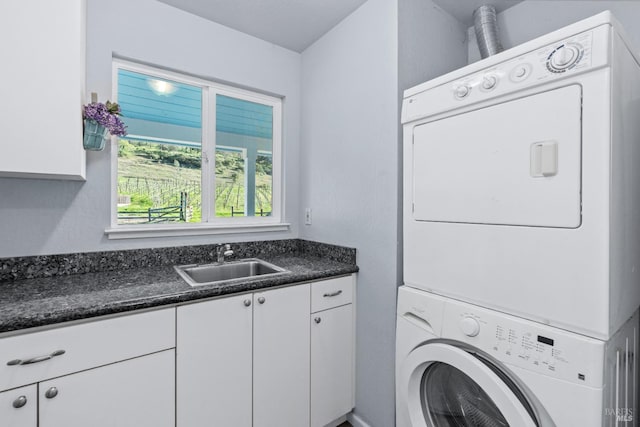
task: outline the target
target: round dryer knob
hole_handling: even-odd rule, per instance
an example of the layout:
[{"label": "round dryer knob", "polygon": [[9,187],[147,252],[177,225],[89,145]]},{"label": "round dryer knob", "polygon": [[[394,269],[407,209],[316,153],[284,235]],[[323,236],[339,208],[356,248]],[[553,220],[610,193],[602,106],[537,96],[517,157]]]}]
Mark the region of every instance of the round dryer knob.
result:
[{"label": "round dryer knob", "polygon": [[489,74],[483,77],[482,84],[482,88],[485,90],[489,90],[493,89],[497,85],[498,81],[497,75]]},{"label": "round dryer knob", "polygon": [[548,63],[548,66],[551,71],[560,72],[568,69],[574,65],[580,60],[582,52],[581,46],[574,44],[568,44],[558,48],[552,53]]},{"label": "round dryer knob", "polygon": [[480,330],[480,325],[478,321],[474,318],[469,316],[465,316],[460,322],[460,327],[463,333],[469,337],[473,337],[478,335]]},{"label": "round dryer knob", "polygon": [[471,90],[469,86],[465,85],[457,86],[454,90],[454,94],[456,98],[460,99],[464,98],[469,95],[470,90]]}]

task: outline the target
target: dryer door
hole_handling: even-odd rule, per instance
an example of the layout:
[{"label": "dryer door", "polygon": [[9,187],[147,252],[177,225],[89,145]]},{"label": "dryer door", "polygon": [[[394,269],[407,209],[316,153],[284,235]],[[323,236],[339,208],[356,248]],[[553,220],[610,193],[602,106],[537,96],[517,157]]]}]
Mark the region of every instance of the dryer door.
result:
[{"label": "dryer door", "polygon": [[522,391],[516,389],[506,379],[506,375],[501,375],[495,371],[495,366],[490,367],[484,362],[468,352],[451,345],[437,342],[421,346],[412,351],[405,360],[400,371],[400,383],[407,387],[406,394],[407,411],[411,422],[411,427],[534,427],[539,425],[532,409],[524,399]]},{"label": "dryer door", "polygon": [[413,170],[413,218],[417,221],[426,221],[573,228],[581,224],[581,128],[582,90],[578,84],[565,87],[437,120],[416,126],[413,130],[412,166]]}]

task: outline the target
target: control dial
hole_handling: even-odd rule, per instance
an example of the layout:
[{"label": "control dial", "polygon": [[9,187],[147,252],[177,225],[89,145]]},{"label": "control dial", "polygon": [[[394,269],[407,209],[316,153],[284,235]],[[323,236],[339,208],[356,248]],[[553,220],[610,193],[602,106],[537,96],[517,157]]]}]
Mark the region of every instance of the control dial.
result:
[{"label": "control dial", "polygon": [[547,68],[552,72],[559,73],[564,72],[574,66],[582,59],[583,53],[583,47],[574,43],[558,46],[549,56],[547,62]]},{"label": "control dial", "polygon": [[491,90],[496,87],[496,86],[498,82],[498,77],[493,74],[489,74],[484,76],[481,85],[483,90]]},{"label": "control dial", "polygon": [[464,85],[457,86],[454,90],[454,94],[456,98],[460,99],[465,98],[469,94],[471,89],[468,85],[464,84]]},{"label": "control dial", "polygon": [[468,336],[471,337],[477,336],[480,330],[480,325],[478,321],[474,318],[469,316],[465,316],[460,322],[460,327],[463,333]]}]

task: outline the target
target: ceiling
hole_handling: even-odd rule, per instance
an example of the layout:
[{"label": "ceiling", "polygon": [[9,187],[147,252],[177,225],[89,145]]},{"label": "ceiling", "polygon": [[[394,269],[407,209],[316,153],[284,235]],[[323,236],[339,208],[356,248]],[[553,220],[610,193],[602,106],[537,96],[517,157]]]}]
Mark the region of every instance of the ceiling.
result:
[{"label": "ceiling", "polygon": [[162,2],[212,21],[297,52],[301,52],[327,32],[367,0],[158,0]]},{"label": "ceiling", "polygon": [[[364,3],[367,0],[158,0],[164,3],[223,25],[300,53]],[[493,4],[499,12],[522,1],[520,0],[432,0],[439,6],[467,26],[472,26],[472,13],[478,7],[484,4]]]}]

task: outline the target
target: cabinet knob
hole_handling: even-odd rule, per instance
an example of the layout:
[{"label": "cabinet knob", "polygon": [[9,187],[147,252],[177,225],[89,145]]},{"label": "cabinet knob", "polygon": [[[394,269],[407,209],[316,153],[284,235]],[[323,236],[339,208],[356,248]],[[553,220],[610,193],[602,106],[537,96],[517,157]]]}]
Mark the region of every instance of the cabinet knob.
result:
[{"label": "cabinet knob", "polygon": [[265,298],[264,297],[260,297],[259,296],[258,301],[260,304],[264,304],[265,300]]},{"label": "cabinet knob", "polygon": [[50,388],[46,390],[45,395],[46,398],[50,399],[55,398],[58,394],[58,389],[55,387],[50,387]]},{"label": "cabinet knob", "polygon": [[26,396],[22,395],[23,396],[20,396],[13,401],[12,406],[15,408],[21,408],[26,405],[27,401],[27,400]]},{"label": "cabinet knob", "polygon": [[245,299],[244,302],[243,302],[246,307],[249,307],[251,304],[251,300],[249,299]]},{"label": "cabinet knob", "polygon": [[315,317],[314,320],[316,324],[322,323],[321,322],[321,318],[319,317]]}]

